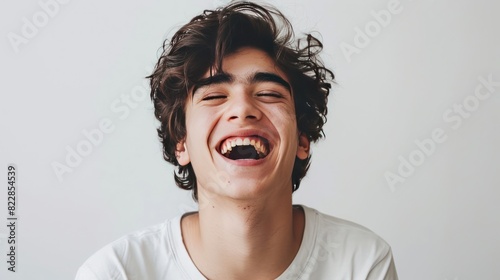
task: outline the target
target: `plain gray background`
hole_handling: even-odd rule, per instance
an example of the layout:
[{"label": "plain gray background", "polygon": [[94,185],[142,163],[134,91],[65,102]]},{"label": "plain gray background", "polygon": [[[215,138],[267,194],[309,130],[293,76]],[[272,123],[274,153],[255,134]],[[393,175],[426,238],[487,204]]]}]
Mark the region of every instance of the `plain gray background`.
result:
[{"label": "plain gray background", "polygon": [[[500,190],[499,149],[500,86],[493,86],[491,94],[482,86],[479,77],[500,81],[499,3],[495,1],[407,0],[343,1],[271,1],[290,18],[298,34],[308,31],[319,31],[325,46],[323,58],[338,77],[330,98],[326,139],[313,146],[313,161],[308,175],[294,196],[295,203],[302,203],[332,215],[365,225],[391,243],[400,279],[500,279],[498,256],[500,249]],[[163,40],[179,27],[204,9],[213,8],[228,1],[41,1],[2,1],[0,5],[1,94],[0,109],[0,177],[6,186],[7,163],[15,163],[19,169],[17,200],[18,230],[17,273],[8,272],[5,260],[0,266],[0,279],[71,279],[87,257],[106,244],[128,233],[196,208],[188,192],[178,190],[173,181],[172,167],[163,161],[155,129],[157,125],[144,83],[156,60]],[[67,165],[68,152],[79,148],[87,154],[58,178],[53,164]],[[113,129],[89,147],[84,132],[97,130],[102,121]],[[416,143],[431,138],[435,130],[441,131],[440,142],[425,154]],[[387,171],[396,174],[404,160],[413,165],[413,172],[406,166],[400,181],[391,186],[386,179]],[[8,234],[6,226],[0,226],[0,260],[6,259]],[[6,223],[6,187],[2,187],[0,205],[1,224]],[[389,5],[397,10],[382,26],[376,19]],[[356,51],[349,56],[344,50],[356,47]],[[478,87],[482,99],[473,96]],[[363,42],[361,32],[370,34]],[[459,105],[465,108],[462,114],[458,113]]]}]

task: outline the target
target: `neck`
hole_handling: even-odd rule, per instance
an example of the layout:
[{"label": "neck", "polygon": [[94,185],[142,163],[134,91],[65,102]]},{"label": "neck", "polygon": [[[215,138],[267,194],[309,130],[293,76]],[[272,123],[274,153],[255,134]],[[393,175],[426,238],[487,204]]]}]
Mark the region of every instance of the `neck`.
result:
[{"label": "neck", "polygon": [[283,196],[265,201],[218,201],[209,203],[205,201],[200,201],[200,211],[196,214],[184,218],[182,223],[184,242],[192,259],[200,271],[209,279],[273,279],[279,276],[290,264],[297,253],[301,243],[304,226],[304,217],[303,210],[299,208],[292,208],[291,192],[289,196]]}]

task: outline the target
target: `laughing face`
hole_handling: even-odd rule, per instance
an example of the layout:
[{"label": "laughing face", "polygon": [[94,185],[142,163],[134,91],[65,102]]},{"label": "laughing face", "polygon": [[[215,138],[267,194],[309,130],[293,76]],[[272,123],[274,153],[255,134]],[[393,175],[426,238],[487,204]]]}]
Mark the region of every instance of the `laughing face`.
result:
[{"label": "laughing face", "polygon": [[309,152],[309,142],[306,136],[300,134],[297,128],[293,94],[288,78],[275,64],[272,58],[262,51],[254,48],[242,48],[224,58],[221,72],[211,75],[208,71],[205,76],[190,92],[185,108],[187,134],[185,140],[177,145],[178,162],[183,166],[191,162],[196,175],[200,202],[205,197],[223,197],[237,199],[249,199],[292,192],[292,171],[295,158],[306,159]]}]

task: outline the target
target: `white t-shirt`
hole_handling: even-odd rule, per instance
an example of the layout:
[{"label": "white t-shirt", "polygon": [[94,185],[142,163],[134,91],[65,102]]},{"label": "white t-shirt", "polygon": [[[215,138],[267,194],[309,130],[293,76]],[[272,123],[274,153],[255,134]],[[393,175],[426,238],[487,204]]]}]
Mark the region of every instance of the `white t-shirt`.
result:
[{"label": "white t-shirt", "polygon": [[[398,279],[390,247],[386,242],[371,231],[357,224],[334,217],[323,214],[314,209],[303,206],[305,214],[305,228],[302,242],[299,250],[292,263],[277,279],[312,279],[317,280],[326,279],[331,280],[338,279],[346,280],[350,279],[361,280],[394,280]],[[186,279],[206,279],[198,270],[192,261],[183,243],[181,231],[181,215],[163,223],[123,237],[101,249],[87,260],[77,272],[76,279],[81,280],[100,279],[104,280],[147,279],[173,279],[177,280]]]}]

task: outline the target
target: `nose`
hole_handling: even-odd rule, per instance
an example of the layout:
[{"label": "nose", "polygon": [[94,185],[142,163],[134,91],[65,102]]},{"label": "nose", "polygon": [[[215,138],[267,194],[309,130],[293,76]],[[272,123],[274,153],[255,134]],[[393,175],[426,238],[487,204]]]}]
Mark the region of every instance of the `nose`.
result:
[{"label": "nose", "polygon": [[240,122],[254,121],[259,120],[262,116],[262,112],[258,107],[255,101],[250,94],[240,93],[242,94],[233,95],[231,99],[228,103],[229,108],[227,113],[228,121],[237,123]]}]

